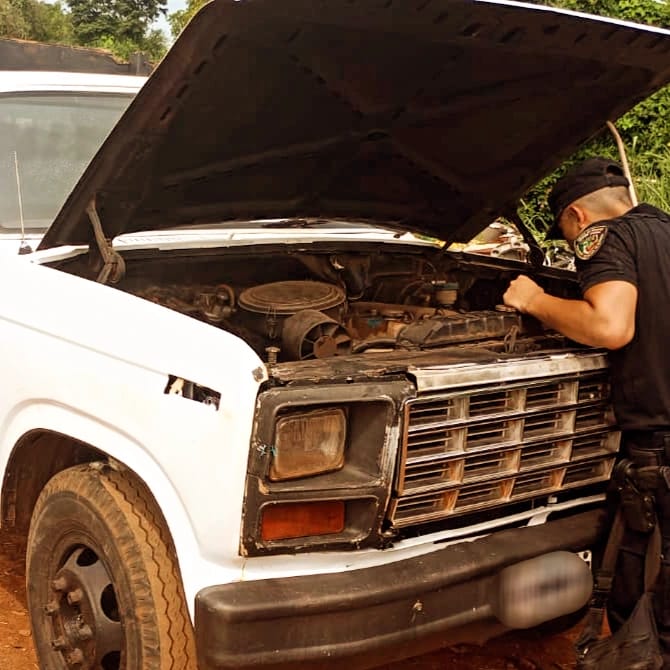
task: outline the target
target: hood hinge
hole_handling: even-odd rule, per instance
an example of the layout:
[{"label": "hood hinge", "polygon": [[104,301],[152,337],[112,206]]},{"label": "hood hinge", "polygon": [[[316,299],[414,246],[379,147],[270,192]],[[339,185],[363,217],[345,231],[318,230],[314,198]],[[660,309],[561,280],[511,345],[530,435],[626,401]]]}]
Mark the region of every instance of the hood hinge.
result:
[{"label": "hood hinge", "polygon": [[97,283],[116,283],[122,279],[125,273],[125,262],[123,258],[113,247],[112,240],[105,237],[100,218],[97,211],[95,199],[92,199],[86,211],[93,229],[99,259],[102,263],[102,267],[96,279]]}]

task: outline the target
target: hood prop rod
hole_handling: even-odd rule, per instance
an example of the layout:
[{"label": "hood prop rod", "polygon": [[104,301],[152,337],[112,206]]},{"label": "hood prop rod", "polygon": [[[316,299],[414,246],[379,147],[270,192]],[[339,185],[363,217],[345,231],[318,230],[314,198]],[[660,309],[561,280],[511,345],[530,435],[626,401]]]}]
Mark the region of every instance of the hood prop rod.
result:
[{"label": "hood prop rod", "polygon": [[626,152],[625,146],[616,126],[609,120],[606,122],[607,126],[614,138],[619,154],[624,174],[629,181],[629,185],[628,189],[631,200],[634,206],[638,206],[638,200],[628,162]]},{"label": "hood prop rod", "polygon": [[112,240],[105,237],[100,218],[97,211],[95,198],[93,198],[87,208],[87,213],[93,229],[98,256],[102,263],[102,267],[99,272],[96,281],[103,284],[110,283],[116,283],[122,279],[125,273],[125,262],[123,258],[113,247]]}]

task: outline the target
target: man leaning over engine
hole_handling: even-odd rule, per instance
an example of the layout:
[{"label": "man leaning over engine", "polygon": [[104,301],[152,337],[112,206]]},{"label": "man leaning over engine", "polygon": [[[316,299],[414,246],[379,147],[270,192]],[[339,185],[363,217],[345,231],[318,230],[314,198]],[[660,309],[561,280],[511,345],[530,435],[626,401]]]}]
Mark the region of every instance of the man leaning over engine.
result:
[{"label": "man leaning over engine", "polygon": [[[614,411],[623,436],[623,452],[637,467],[670,465],[670,215],[645,203],[633,208],[628,188],[629,183],[618,163],[602,158],[590,158],[574,168],[556,183],[549,197],[549,204],[556,221],[549,235],[559,233],[573,246],[583,299],[573,300],[551,296],[527,276],[520,276],[511,282],[504,296],[504,302],[522,312],[536,317],[549,327],[580,343],[609,349]],[[614,630],[629,616],[643,589],[644,557],[648,536],[627,527],[619,555],[609,606],[610,624]],[[662,480],[653,493],[662,537],[662,571],[656,591],[655,610],[665,668],[670,669],[670,490]]]}]

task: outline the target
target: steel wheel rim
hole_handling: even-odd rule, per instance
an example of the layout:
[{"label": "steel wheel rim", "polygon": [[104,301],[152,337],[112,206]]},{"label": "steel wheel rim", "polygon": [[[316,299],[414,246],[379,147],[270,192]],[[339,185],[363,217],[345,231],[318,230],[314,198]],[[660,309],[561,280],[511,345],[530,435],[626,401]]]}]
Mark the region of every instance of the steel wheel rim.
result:
[{"label": "steel wheel rim", "polygon": [[95,551],[88,547],[79,545],[69,550],[50,584],[50,600],[44,604],[44,611],[50,621],[52,648],[61,655],[68,669],[77,670],[120,670],[125,641],[114,584],[107,569]]}]

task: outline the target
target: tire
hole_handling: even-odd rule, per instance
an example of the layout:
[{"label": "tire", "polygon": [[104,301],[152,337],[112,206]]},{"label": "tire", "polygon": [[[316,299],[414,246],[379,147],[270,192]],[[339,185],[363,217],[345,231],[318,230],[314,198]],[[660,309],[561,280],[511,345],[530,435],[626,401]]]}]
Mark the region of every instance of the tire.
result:
[{"label": "tire", "polygon": [[130,474],[99,463],[71,467],[54,476],[41,492],[32,516],[27,549],[27,597],[35,646],[41,670],[196,670],[194,635],[186,605],[173,546],[165,524],[145,486]]}]

